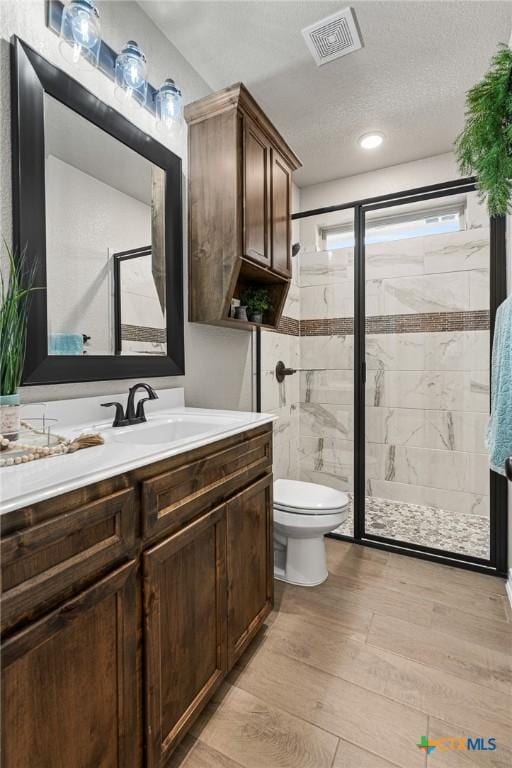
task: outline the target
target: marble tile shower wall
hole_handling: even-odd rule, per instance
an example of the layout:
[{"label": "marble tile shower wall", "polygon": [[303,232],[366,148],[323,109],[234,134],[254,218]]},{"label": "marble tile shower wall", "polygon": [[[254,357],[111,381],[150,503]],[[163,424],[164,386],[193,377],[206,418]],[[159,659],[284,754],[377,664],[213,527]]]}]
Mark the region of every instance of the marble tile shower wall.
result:
[{"label": "marble tile shower wall", "polygon": [[[372,496],[486,516],[489,512],[488,466],[484,442],[489,396],[489,338],[488,323],[489,283],[489,230],[481,228],[465,231],[367,246],[366,289],[366,317],[380,317],[378,332],[370,332],[376,321],[367,322],[366,455],[367,493]],[[328,483],[347,491],[352,489],[353,457],[353,335],[326,334],[312,320],[353,317],[353,250],[346,249],[329,252],[302,252],[299,277],[301,322],[300,359],[302,369],[327,368],[326,372],[309,370],[300,374],[299,476],[306,480]],[[400,334],[394,330],[400,322]]]},{"label": "marble tile shower wall", "polygon": [[[301,251],[299,277],[301,322],[300,355],[301,368],[305,369],[300,373],[299,436],[299,477],[303,480],[326,484],[350,492],[353,487],[353,348],[352,321],[354,309],[353,248],[331,251]],[[319,325],[318,320],[331,320],[335,318],[346,318],[349,322],[347,333],[332,332],[325,323]]]},{"label": "marble tile shower wall", "polygon": [[[275,376],[275,364],[281,359],[288,366],[295,368],[300,366],[300,340],[298,334],[267,331],[261,331],[261,411],[275,413],[279,418],[274,427],[274,474],[276,478],[299,479],[299,411],[300,389],[297,375],[287,377],[283,383],[277,383]],[[292,261],[292,280],[283,314],[285,318],[300,319],[299,273],[297,258]]]}]

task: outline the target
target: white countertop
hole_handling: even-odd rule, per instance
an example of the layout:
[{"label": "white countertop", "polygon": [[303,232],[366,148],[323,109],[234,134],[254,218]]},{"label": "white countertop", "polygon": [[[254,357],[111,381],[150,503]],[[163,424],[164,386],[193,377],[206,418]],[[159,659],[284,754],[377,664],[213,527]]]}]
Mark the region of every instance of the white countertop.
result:
[{"label": "white countertop", "polygon": [[[56,457],[41,459],[20,465],[0,468],[0,515],[76,489],[203,446],[275,420],[275,416],[271,414],[191,408],[176,404],[182,401],[182,390],[165,390],[174,394],[170,397],[159,393],[161,399],[147,405],[147,423],[130,427],[111,428],[111,420],[105,420],[105,412],[96,407],[102,402],[125,398],[126,396],[110,396],[47,404],[47,413],[61,415],[55,433],[71,438],[85,431],[101,432],[105,439],[105,444]],[[201,424],[204,420],[208,424],[200,434],[172,441],[145,444],[136,441],[144,431],[160,426],[160,430],[176,421],[183,423],[190,421]],[[71,416],[73,411],[82,417],[73,424]],[[102,420],[95,419],[100,413]],[[94,417],[84,420],[87,415]]]}]

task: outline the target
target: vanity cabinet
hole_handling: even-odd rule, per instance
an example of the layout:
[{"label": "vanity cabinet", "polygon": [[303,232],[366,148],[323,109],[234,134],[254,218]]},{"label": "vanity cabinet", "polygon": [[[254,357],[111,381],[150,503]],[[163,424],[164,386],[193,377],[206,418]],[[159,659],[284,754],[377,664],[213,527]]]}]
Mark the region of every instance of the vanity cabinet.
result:
[{"label": "vanity cabinet", "polygon": [[228,658],[230,667],[236,662],[258,631],[272,607],[273,597],[273,542],[272,519],[272,477],[268,475],[238,495],[227,504],[227,560],[228,582]]},{"label": "vanity cabinet", "polygon": [[226,505],[221,505],[144,553],[144,623],[147,768],[164,765],[180,737],[194,720],[227,672],[226,621]]},{"label": "vanity cabinet", "polygon": [[67,597],[90,583],[103,572],[130,556],[136,541],[135,506],[135,495],[133,487],[103,493],[98,487],[98,498],[88,500],[86,491],[81,490],[67,495],[66,499],[40,506],[33,513],[31,525],[13,530],[2,537],[0,547],[2,578],[2,600],[1,625],[3,634],[21,621],[28,621],[61,603]]},{"label": "vanity cabinet", "polygon": [[2,629],[2,767],[9,768],[163,768],[172,765],[173,750],[265,620],[272,606],[273,550],[272,543],[272,426],[265,425],[2,516],[2,604],[8,608]]},{"label": "vanity cabinet", "polygon": [[184,110],[189,127],[189,320],[242,328],[252,328],[251,324],[230,317],[231,299],[241,299],[246,289],[264,287],[269,291],[272,307],[264,316],[264,325],[274,329],[279,323],[291,278],[291,191],[292,173],[302,164],[245,87],[240,83],[188,105]]},{"label": "vanity cabinet", "polygon": [[131,768],[138,766],[137,731],[137,640],[135,563],[129,562],[44,617],[13,635],[2,645],[2,765],[6,768]]}]

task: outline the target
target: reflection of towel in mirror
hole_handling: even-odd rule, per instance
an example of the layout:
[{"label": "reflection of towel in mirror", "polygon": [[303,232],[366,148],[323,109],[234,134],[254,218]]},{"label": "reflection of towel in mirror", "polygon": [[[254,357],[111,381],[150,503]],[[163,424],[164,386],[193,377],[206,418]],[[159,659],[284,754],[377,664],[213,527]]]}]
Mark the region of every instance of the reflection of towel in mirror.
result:
[{"label": "reflection of towel in mirror", "polygon": [[489,460],[491,469],[500,474],[505,475],[505,460],[512,455],[512,296],[509,296],[497,309],[492,355],[491,390],[491,413],[487,436],[487,445],[489,452]]},{"label": "reflection of towel in mirror", "polygon": [[83,334],[63,333],[56,333],[54,334],[49,334],[48,347],[48,351],[49,355],[83,355]]}]

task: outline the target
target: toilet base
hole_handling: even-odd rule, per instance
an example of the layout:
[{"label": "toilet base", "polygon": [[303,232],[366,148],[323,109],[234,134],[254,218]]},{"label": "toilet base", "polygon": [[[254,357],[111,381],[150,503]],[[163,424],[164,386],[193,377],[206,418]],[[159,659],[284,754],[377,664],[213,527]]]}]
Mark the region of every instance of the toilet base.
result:
[{"label": "toilet base", "polygon": [[312,587],[322,584],[328,578],[324,535],[311,538],[287,538],[285,548],[285,554],[281,550],[276,558],[277,563],[274,569],[274,576],[277,580],[299,586]]},{"label": "toilet base", "polygon": [[284,573],[278,569],[274,569],[274,579],[281,582],[296,586],[309,587],[315,587],[320,585],[326,581],[328,574],[320,581],[313,583],[296,582],[289,579],[285,577]]}]

